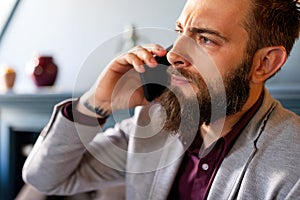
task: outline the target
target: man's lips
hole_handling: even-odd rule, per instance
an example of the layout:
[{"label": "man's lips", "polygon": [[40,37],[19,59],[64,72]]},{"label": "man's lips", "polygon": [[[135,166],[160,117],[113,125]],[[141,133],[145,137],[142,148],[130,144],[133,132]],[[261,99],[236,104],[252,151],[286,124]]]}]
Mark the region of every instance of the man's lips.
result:
[{"label": "man's lips", "polygon": [[182,76],[173,75],[172,73],[171,78],[171,84],[174,85],[181,85],[190,84],[191,82],[191,81]]}]

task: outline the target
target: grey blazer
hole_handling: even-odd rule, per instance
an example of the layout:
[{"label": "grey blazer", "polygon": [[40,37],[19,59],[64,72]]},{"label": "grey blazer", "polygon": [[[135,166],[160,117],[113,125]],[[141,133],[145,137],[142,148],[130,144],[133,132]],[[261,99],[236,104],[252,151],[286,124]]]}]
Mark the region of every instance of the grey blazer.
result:
[{"label": "grey blazer", "polygon": [[[151,107],[137,107],[134,116],[119,123],[114,127],[102,132],[100,127],[90,127],[71,122],[62,116],[60,110],[65,101],[55,107],[51,120],[42,132],[23,168],[23,179],[41,191],[48,194],[73,194],[93,190],[104,191],[108,188],[115,187],[120,190],[113,190],[112,195],[106,199],[119,199],[142,200],[149,199],[158,200],[167,198],[181,161],[185,146],[184,138],[161,131],[160,117],[158,115],[160,107],[155,105]],[[261,107],[246,127],[221,165],[212,184],[208,197],[209,200],[224,199],[300,199],[300,117],[284,108],[265,91],[265,96]],[[102,196],[104,200],[105,192]]]}]

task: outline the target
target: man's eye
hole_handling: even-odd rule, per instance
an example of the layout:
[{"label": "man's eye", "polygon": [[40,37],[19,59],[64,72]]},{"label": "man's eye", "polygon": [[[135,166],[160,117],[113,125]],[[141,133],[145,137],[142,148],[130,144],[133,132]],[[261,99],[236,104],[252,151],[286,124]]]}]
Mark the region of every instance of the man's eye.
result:
[{"label": "man's eye", "polygon": [[180,29],[175,29],[175,30],[178,34],[182,34],[184,32]]},{"label": "man's eye", "polygon": [[214,42],[206,37],[201,36],[199,40],[200,40],[200,43],[205,44],[213,44]]},{"label": "man's eye", "polygon": [[215,41],[203,36],[199,36],[199,43],[201,44],[213,46],[213,45],[217,45],[219,43],[215,42]]}]

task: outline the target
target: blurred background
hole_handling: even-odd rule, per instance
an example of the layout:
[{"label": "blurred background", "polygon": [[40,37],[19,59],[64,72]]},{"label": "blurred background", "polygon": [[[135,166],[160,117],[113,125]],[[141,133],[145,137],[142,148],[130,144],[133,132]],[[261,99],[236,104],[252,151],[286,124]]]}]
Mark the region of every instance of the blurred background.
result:
[{"label": "blurred background", "polygon": [[[174,30],[175,26],[175,21],[179,15],[185,1],[163,1],[155,0],[151,1],[139,0],[122,1],[112,0],[108,1],[100,0],[92,0],[87,2],[82,0],[66,0],[62,1],[56,0],[49,1],[27,0],[21,0],[11,21],[0,43],[0,63],[12,66],[16,69],[17,77],[14,88],[18,91],[30,90],[32,85],[32,81],[26,72],[26,63],[34,56],[38,54],[43,54],[52,55],[60,70],[55,85],[58,88],[65,91],[72,90],[74,83],[82,65],[90,54],[91,52],[104,43],[116,37],[120,37],[125,30],[132,25],[138,28],[159,28],[163,29]],[[95,69],[104,68],[109,60],[117,53],[120,48],[120,44],[116,43],[103,53],[107,54],[95,61],[101,61],[94,64]],[[146,35],[140,34],[141,43],[151,41]],[[161,36],[166,41],[173,41],[168,38]]]},{"label": "blurred background", "polygon": [[[133,25],[137,28],[158,28],[172,30],[175,28],[175,21],[179,15],[185,1],[183,0],[177,1],[167,0],[163,1],[155,0],[150,1],[140,0],[121,1],[113,0],[108,1],[100,0],[91,0],[87,2],[82,0],[66,0],[62,1],[56,0],[49,1],[27,0],[21,0],[0,42],[0,64],[5,64],[11,66],[16,69],[17,77],[15,84],[15,89],[19,91],[31,90],[33,86],[32,81],[26,72],[26,65],[33,56],[43,54],[52,55],[59,68],[59,72],[55,86],[60,89],[65,91],[72,90],[76,78],[83,64],[90,53],[105,42],[121,35],[128,26]],[[269,81],[269,85],[274,85],[280,87],[295,87],[299,86],[300,80],[300,69],[299,65],[300,61],[300,43],[298,42],[287,63],[273,80]],[[114,57],[118,49],[120,44],[117,44],[106,51],[102,58],[97,60],[97,63],[91,63],[97,69],[105,67],[110,58]],[[148,42],[153,35],[147,36],[140,34],[139,36],[145,38],[140,42]],[[173,39],[162,36],[162,40],[167,43]],[[14,0],[2,0],[2,2],[16,1]]]},{"label": "blurred background", "polygon": [[[144,0],[111,0],[107,1],[101,0],[91,0],[87,1],[81,0],[0,0],[0,66],[5,69],[1,76],[11,74],[16,77],[13,86],[7,90],[2,88],[6,83],[1,82],[0,105],[0,200],[14,199],[19,192],[23,185],[21,174],[22,165],[39,133],[49,119],[52,111],[53,105],[64,99],[72,97],[75,85],[75,95],[79,94],[89,88],[97,76],[112,58],[134,44],[154,42],[159,43],[166,47],[173,42],[177,34],[173,31],[175,27],[175,22],[185,2],[184,0],[154,0],[150,1]],[[284,106],[300,114],[300,65],[300,42],[298,41],[288,60],[279,73],[268,82],[267,86],[273,95],[282,102]],[[56,80],[53,85],[40,87],[33,80],[28,65],[35,56],[50,56],[58,69]],[[133,27],[137,28],[136,32],[132,32]]]}]

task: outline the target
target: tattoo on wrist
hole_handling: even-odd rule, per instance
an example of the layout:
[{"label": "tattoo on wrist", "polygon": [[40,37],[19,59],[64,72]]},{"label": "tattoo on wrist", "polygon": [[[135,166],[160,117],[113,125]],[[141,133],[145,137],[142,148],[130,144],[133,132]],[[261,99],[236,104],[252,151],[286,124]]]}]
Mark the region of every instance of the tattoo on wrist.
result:
[{"label": "tattoo on wrist", "polygon": [[105,108],[98,107],[94,107],[87,101],[85,101],[84,104],[85,107],[92,112],[97,114],[98,115],[102,118],[107,118],[109,115],[109,111],[104,109]]}]

